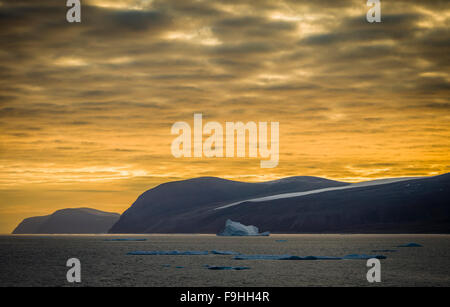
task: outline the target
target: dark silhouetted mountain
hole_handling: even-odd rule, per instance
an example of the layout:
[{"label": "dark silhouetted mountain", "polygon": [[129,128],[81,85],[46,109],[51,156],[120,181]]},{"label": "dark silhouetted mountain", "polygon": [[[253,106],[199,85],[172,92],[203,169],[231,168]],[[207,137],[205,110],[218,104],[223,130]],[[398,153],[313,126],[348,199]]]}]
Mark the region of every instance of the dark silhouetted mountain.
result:
[{"label": "dark silhouetted mountain", "polygon": [[14,229],[13,234],[33,234],[38,233],[39,228],[49,217],[49,215],[45,216],[39,216],[27,218],[25,219]]},{"label": "dark silhouetted mountain", "polygon": [[[115,233],[216,233],[221,230],[227,219],[238,221],[246,225],[254,225],[262,229],[277,233],[450,233],[450,174],[417,179],[408,179],[399,182],[383,181],[372,184],[353,185],[312,177],[295,177],[277,181],[262,183],[243,183],[214,178],[200,178],[163,184],[142,194],[110,230]],[[261,201],[240,201],[248,199],[291,192],[307,191],[321,188],[319,192],[306,195]],[[233,206],[216,209],[231,203],[237,203]],[[331,191],[326,187],[335,187]]]},{"label": "dark silhouetted mountain", "polygon": [[116,213],[110,213],[88,208],[74,208],[72,209],[65,209],[59,210],[50,215],[26,218],[19,224],[13,232],[13,234],[76,234],[99,233],[107,233],[114,223],[118,221],[120,215]]},{"label": "dark silhouetted mountain", "polygon": [[[203,177],[180,181],[164,183],[140,195],[130,208],[123,213],[120,219],[111,229],[110,233],[151,233],[198,232],[199,226],[195,217],[202,215],[221,205],[250,198],[290,192],[304,191],[329,187],[335,187],[348,185],[348,183],[339,182],[316,177],[303,176],[305,177],[291,177],[279,180],[259,183],[249,183],[233,181],[211,177]],[[220,227],[224,225],[224,220]]]},{"label": "dark silhouetted mountain", "polygon": [[237,220],[244,224],[255,225],[262,229],[277,233],[450,233],[450,173],[440,176],[348,189],[339,190],[283,199],[279,199],[263,202],[245,202],[235,206],[210,212],[206,217],[200,217],[198,222],[200,227],[199,232],[213,232],[221,227],[227,219]]}]

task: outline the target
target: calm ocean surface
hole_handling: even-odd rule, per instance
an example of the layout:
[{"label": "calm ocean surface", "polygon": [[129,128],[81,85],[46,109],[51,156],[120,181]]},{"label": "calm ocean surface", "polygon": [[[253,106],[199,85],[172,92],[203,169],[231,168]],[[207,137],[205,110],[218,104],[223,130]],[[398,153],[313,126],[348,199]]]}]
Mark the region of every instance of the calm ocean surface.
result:
[{"label": "calm ocean surface", "polygon": [[[0,286],[74,286],[66,281],[66,273],[69,268],[65,266],[67,259],[74,257],[81,261],[81,274],[82,282],[75,286],[446,286],[450,286],[450,235],[272,235],[268,237],[218,237],[214,235],[48,235],[16,236],[0,236]],[[366,260],[308,261],[254,260],[249,261],[235,260],[230,255],[146,256],[127,255],[128,252],[138,250],[155,251],[159,250],[200,251],[210,250],[232,251],[248,254],[288,254],[302,256],[343,256],[349,254],[381,254],[388,257],[381,261],[381,283],[371,284],[366,281]],[[231,266],[247,266],[252,269],[239,271],[220,271],[208,270],[204,265]],[[145,238],[147,241],[105,241],[112,238]],[[411,242],[419,243],[424,247],[408,248],[397,248],[398,245]],[[371,252],[386,249],[398,250],[395,252]],[[276,240],[288,240],[283,243]]]}]

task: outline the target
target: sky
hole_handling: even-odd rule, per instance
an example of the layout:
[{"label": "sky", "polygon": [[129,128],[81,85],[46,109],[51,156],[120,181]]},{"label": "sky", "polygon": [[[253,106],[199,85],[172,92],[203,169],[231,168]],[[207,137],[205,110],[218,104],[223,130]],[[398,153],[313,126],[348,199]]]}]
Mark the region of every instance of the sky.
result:
[{"label": "sky", "polygon": [[[58,209],[76,207],[88,207],[120,213],[127,209],[142,192],[164,182],[202,176],[215,176],[235,180],[254,182],[301,175],[317,176],[352,182],[379,178],[439,175],[450,171],[450,7],[447,1],[383,0],[381,5],[382,23],[366,22],[367,7],[364,0],[347,1],[241,0],[214,1],[192,0],[175,1],[101,0],[82,1],[81,23],[67,23],[65,1],[55,0],[29,1],[0,1],[0,233],[11,232],[24,217],[49,214]],[[279,165],[270,169],[260,168],[259,158],[174,158],[171,153],[171,126],[180,120],[193,124],[193,113],[203,113],[203,122],[279,122]]]}]

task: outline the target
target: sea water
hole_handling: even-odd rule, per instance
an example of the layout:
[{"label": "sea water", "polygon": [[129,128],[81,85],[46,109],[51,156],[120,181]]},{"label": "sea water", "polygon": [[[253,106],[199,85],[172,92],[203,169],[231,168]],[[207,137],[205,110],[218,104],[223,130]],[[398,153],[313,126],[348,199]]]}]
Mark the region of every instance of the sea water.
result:
[{"label": "sea water", "polygon": [[[330,234],[272,235],[268,237],[220,237],[213,235],[183,235],[10,235],[0,236],[0,286],[192,286],[362,286],[450,286],[450,235],[348,235]],[[372,250],[382,250],[387,252],[375,252],[388,257],[381,261],[381,283],[371,283],[367,282],[367,260],[328,260],[298,261],[263,260],[235,260],[233,255],[221,255],[210,253],[206,255],[126,255],[133,251],[174,251],[202,251],[225,250],[248,255],[257,254],[340,257],[350,254],[374,254]],[[81,264],[81,284],[67,283],[66,274],[69,269],[65,264],[69,258],[78,258]],[[207,266],[250,267],[245,270],[209,270]],[[116,241],[104,240],[115,238],[145,238],[145,241]],[[411,242],[418,243],[423,247],[397,247]]]}]

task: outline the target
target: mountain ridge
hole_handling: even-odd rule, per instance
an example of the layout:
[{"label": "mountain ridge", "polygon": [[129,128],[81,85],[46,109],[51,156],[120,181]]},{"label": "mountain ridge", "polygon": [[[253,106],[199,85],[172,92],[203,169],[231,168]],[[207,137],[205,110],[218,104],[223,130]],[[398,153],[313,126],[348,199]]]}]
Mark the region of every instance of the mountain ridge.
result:
[{"label": "mountain ridge", "polygon": [[[266,182],[250,183],[231,181],[215,177],[202,177],[167,183],[155,195],[155,188],[142,193],[138,198],[122,215],[118,222],[111,228],[110,233],[217,233],[228,218],[247,224],[251,224],[275,232],[289,232],[298,233],[327,231],[332,232],[370,232],[374,230],[384,232],[414,232],[413,227],[406,225],[405,221],[385,218],[387,222],[374,225],[367,223],[354,228],[352,224],[364,220],[357,214],[388,214],[405,201],[426,216],[427,210],[415,204],[415,198],[424,201],[423,195],[428,195],[427,190],[422,188],[414,191],[407,188],[408,184],[424,183],[430,191],[438,187],[445,189],[445,193],[440,193],[438,201],[430,211],[437,210],[444,216],[450,216],[448,206],[442,206],[447,200],[450,204],[449,194],[450,174],[445,174],[441,176],[394,178],[363,182],[354,184],[307,176],[295,176]],[[313,195],[307,195],[290,199],[275,199],[258,203],[246,201],[249,194],[264,198],[284,193],[290,194],[293,192],[301,194],[316,189],[327,189],[328,187],[337,191],[328,191]],[[305,222],[300,224],[298,214],[313,214],[315,209],[311,203],[327,207],[321,214],[328,217],[328,226],[323,222],[317,222],[317,227]],[[447,222],[440,222],[440,227],[434,227],[428,220],[425,226],[418,221],[419,228],[426,232],[450,232]],[[388,200],[393,209],[389,209],[384,206],[381,212],[366,210],[362,205],[358,207],[354,204],[360,203],[375,206],[377,202],[383,203]],[[298,212],[298,206],[307,199],[309,213]],[[341,216],[332,206],[339,206],[347,211],[349,204],[354,213],[347,212]],[[239,203],[235,208],[225,208],[213,210],[234,202],[233,199],[237,199]],[[348,225],[335,221],[344,220],[346,215],[352,216],[353,220],[347,220]],[[409,196],[401,191],[409,191],[413,196]],[[252,190],[242,193],[241,188]],[[269,223],[267,219],[279,222]],[[333,197],[337,197],[339,201],[335,202]],[[417,213],[409,212],[410,216]],[[394,224],[388,227],[388,222]],[[218,188],[217,185],[225,185]],[[204,194],[210,194],[206,198]],[[310,219],[322,220],[310,217]],[[272,204],[272,209],[268,208]]]},{"label": "mountain ridge", "polygon": [[164,183],[142,193],[136,200],[121,216],[120,220],[110,229],[111,233],[149,232],[147,224],[154,225],[164,223],[163,221],[175,216],[178,218],[187,215],[195,214],[221,204],[253,197],[271,195],[277,193],[289,192],[323,187],[348,185],[348,183],[340,182],[318,177],[306,176],[296,176],[271,181],[254,183],[234,181],[216,177],[201,177]]},{"label": "mountain ridge", "polygon": [[255,183],[230,180],[216,177],[200,177],[163,183],[142,193],[130,207],[121,215],[90,208],[70,208],[58,210],[49,215],[26,218],[14,229],[13,234],[42,233],[216,233],[222,229],[226,220],[231,219],[246,224],[257,226],[275,233],[450,233],[450,172],[439,176],[394,178],[356,183],[341,182],[313,176],[295,176]]},{"label": "mountain ridge", "polygon": [[39,216],[26,218],[13,230],[12,234],[75,234],[98,233],[106,233],[119,218],[121,214],[115,213],[107,212],[91,208],[82,207],[80,208],[69,208],[57,210],[51,214],[43,216]]},{"label": "mountain ridge", "polygon": [[242,223],[256,225],[275,233],[450,233],[450,173],[442,175],[385,184],[359,187],[349,190],[330,191],[319,194],[314,194],[284,199],[277,199],[264,202],[245,202],[233,207],[217,210],[207,218],[212,221],[217,221],[216,225],[203,225],[204,229],[219,227],[222,222],[227,219],[239,218]]}]

